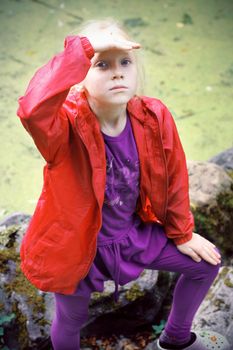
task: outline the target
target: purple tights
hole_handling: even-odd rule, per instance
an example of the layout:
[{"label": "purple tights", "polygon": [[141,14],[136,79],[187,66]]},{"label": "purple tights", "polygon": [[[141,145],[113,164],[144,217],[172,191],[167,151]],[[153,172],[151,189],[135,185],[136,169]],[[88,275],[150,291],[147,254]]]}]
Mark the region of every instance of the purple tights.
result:
[{"label": "purple tights", "polygon": [[[192,322],[196,312],[208,291],[218,273],[221,264],[213,265],[202,259],[198,264],[190,257],[181,253],[176,247],[172,240],[169,239],[166,245],[159,256],[150,265],[144,268],[156,270],[163,270],[177,272],[181,274],[176,284],[173,295],[173,301],[171,309],[165,328],[167,335],[173,339],[175,343],[184,343],[190,339]],[[91,291],[86,286],[86,295],[65,295],[58,293],[54,293],[55,299],[55,315],[51,327],[51,339],[54,350],[80,350],[80,330],[88,318],[88,308]],[[82,282],[85,283],[85,278]]]}]

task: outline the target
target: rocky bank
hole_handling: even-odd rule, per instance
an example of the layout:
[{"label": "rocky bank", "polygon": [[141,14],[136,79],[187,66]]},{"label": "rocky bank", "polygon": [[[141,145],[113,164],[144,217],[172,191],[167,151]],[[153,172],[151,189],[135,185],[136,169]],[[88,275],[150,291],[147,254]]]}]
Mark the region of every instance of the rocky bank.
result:
[{"label": "rocky bank", "polygon": [[[194,329],[202,328],[215,330],[224,335],[233,346],[233,254],[233,152],[231,148],[207,162],[188,161],[191,209],[195,217],[195,231],[215,243],[222,253],[222,265],[220,271],[195,317],[193,325]],[[144,270],[138,279],[118,288],[121,295],[117,304],[113,300],[114,282],[110,281],[105,282],[105,288],[103,293],[92,293],[89,311],[89,318],[82,330],[81,344],[83,349],[148,349],[153,349],[153,343],[164,327],[171,306],[173,290],[179,275],[171,272]],[[0,222],[0,345],[6,349],[52,349],[49,335],[50,327],[54,312],[54,302],[52,293],[46,293],[38,290],[30,284],[20,270],[20,261],[19,252],[21,241],[31,217],[22,213],[14,213]]]}]

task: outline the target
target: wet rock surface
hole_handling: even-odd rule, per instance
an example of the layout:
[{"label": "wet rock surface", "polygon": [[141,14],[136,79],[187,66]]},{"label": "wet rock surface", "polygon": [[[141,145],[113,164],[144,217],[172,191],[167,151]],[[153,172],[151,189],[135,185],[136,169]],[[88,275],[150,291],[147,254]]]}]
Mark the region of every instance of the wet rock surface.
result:
[{"label": "wet rock surface", "polygon": [[[29,283],[20,270],[20,265],[19,248],[29,222],[28,217],[25,217],[25,221],[21,220],[21,225],[7,225],[11,220],[6,221],[0,236],[5,237],[1,245],[1,272],[0,287],[1,299],[0,316],[3,321],[5,316],[4,329],[4,333],[2,339],[9,349],[49,349],[51,345],[49,337],[50,327],[54,313],[54,299],[52,293],[46,293],[35,288]],[[92,293],[89,309],[89,318],[82,330],[81,335],[84,338],[96,336],[110,336],[115,333],[119,338],[124,328],[124,335],[135,333],[135,331],[140,330],[153,323],[160,311],[165,299],[169,299],[172,287],[177,277],[175,273],[159,271],[144,270],[138,279],[127,284],[119,287],[119,299],[116,304],[113,299],[114,281],[105,281],[103,293]],[[122,342],[124,337],[119,340]]]},{"label": "wet rock surface", "polygon": [[[220,268],[219,273],[214,282],[210,288],[207,296],[196,313],[194,322],[193,323],[193,329],[196,330],[205,328],[206,329],[216,331],[226,336],[229,342],[233,345],[233,324],[232,320],[233,310],[233,269],[232,265],[230,266],[224,266]],[[233,258],[232,261],[233,264]]]},{"label": "wet rock surface", "polygon": [[230,148],[226,150],[209,159],[209,162],[214,163],[222,167],[226,170],[232,170],[233,172],[233,148]]},{"label": "wet rock surface", "polygon": [[[187,137],[195,133],[197,142],[192,145],[203,147],[203,159],[207,148],[215,144],[219,146],[222,139],[230,140],[231,130],[228,126],[231,119],[232,84],[233,68],[230,54],[222,55],[222,52],[227,52],[231,41],[231,12],[226,2],[215,7],[212,2],[206,1],[200,4],[205,13],[211,13],[207,21],[204,15],[204,26],[194,9],[177,19],[173,14],[170,8],[175,7],[177,13],[183,14],[183,4],[172,2],[161,3],[153,0],[153,7],[141,3],[133,9],[130,18],[125,18],[125,25],[133,29],[135,38],[141,42],[150,55],[150,79],[147,83],[154,96],[161,97],[167,104],[167,96],[173,95],[175,104],[174,109],[178,115],[173,114],[179,125],[179,118],[189,118],[192,128]],[[78,7],[76,1],[47,3],[41,0],[31,0],[26,3],[22,1],[2,1],[0,13],[4,43],[1,54],[2,66],[1,103],[1,114],[2,146],[6,149],[2,153],[2,180],[4,184],[6,201],[22,188],[28,175],[28,179],[34,178],[29,191],[34,193],[34,186],[40,182],[40,175],[35,179],[36,170],[41,165],[40,157],[31,142],[18,137],[19,124],[16,118],[17,99],[25,90],[27,81],[39,66],[43,64],[56,52],[62,49],[63,36],[95,12],[85,3]],[[54,308],[52,293],[41,292],[31,286],[21,272],[19,266],[19,246],[28,224],[29,215],[15,213],[0,223],[0,316],[3,333],[0,338],[10,349],[52,349],[48,335]],[[191,195],[196,224],[196,231],[215,242],[222,251],[223,262],[228,271],[225,277],[222,270],[212,292],[217,297],[208,294],[197,318],[197,326],[207,324],[218,329],[228,336],[233,333],[232,321],[227,318],[232,311],[229,301],[231,297],[232,257],[232,190],[227,179],[222,188],[216,192],[209,187],[212,177],[223,172],[213,170],[208,175],[202,187],[204,173],[199,173],[199,182]],[[171,303],[171,298],[175,283],[175,276],[170,274],[151,273],[147,271],[137,282],[137,287],[132,283],[132,294],[137,296],[127,300],[127,289],[121,292],[123,307],[132,306],[130,313],[134,312],[133,306],[143,314],[134,313],[135,319],[139,324],[150,321],[150,326],[140,326],[140,332],[128,336],[122,335],[103,337],[84,337],[95,326],[95,313],[100,316],[100,312],[109,313],[114,319],[114,306],[106,295],[96,299],[97,295],[92,300],[90,318],[83,333],[82,349],[128,349],[143,349],[147,344],[153,348],[153,339],[157,337],[160,330],[159,326],[153,332],[151,326],[153,317],[153,324],[159,325],[167,316]],[[232,169],[232,150],[209,160],[227,169]],[[122,17],[122,3],[112,2],[111,12]],[[202,52],[206,47],[204,60],[199,64],[196,60],[197,56],[193,52]],[[15,159],[8,155],[12,148],[12,134],[16,145]],[[145,282],[145,294],[141,295],[142,291],[140,282],[142,278],[153,279]],[[17,196],[22,198],[21,205],[29,201],[22,190]],[[219,311],[218,321],[214,326],[209,307],[215,316]],[[108,14],[109,6],[101,6],[102,15]],[[187,26],[194,26],[198,21],[198,25],[192,35]],[[179,62],[170,63],[170,57],[179,57]],[[162,304],[160,310],[154,305],[155,299]],[[186,79],[193,76],[193,66],[198,79]],[[223,103],[216,103],[216,98],[219,94]],[[146,297],[149,305],[140,306]],[[209,73],[215,71],[216,83]],[[108,306],[107,311],[101,308],[105,302]],[[184,95],[190,110],[184,106]],[[106,291],[111,295],[111,289],[108,284]],[[98,5],[96,14],[99,14],[99,2],[92,2]],[[159,37],[155,33],[164,33],[165,28],[166,34]],[[104,328],[111,329],[112,321]],[[213,82],[213,86],[206,85],[209,80]],[[15,179],[15,169],[18,169],[18,177]],[[203,190],[203,196],[198,189],[200,185]],[[30,200],[34,207],[34,194]],[[219,132],[219,125],[226,127]],[[150,295],[153,289],[157,297]],[[217,132],[209,127],[214,125]],[[160,295],[163,290],[167,297]],[[225,175],[220,176],[220,184]],[[172,41],[177,45],[175,51]],[[164,69],[153,69],[157,66]],[[139,12],[134,11],[138,6]],[[224,60],[219,57],[230,58]],[[153,306],[151,311],[149,302]],[[17,203],[17,208],[22,207]]]},{"label": "wet rock surface", "polygon": [[218,196],[222,193],[231,191],[231,186],[233,182],[231,178],[223,168],[216,164],[206,162],[196,161],[191,161],[187,161],[189,177],[189,181],[190,191],[189,189],[190,196],[190,200],[192,205],[201,207],[212,204],[216,201]]},{"label": "wet rock surface", "polygon": [[191,209],[195,218],[195,230],[204,237],[213,242],[220,249],[223,258],[224,264],[228,264],[233,253],[233,182],[232,173],[217,165],[208,162],[188,161],[189,182],[190,190],[190,197]]},{"label": "wet rock surface", "polygon": [[[161,271],[144,270],[138,279],[123,286],[119,286],[119,300],[116,304],[113,299],[114,281],[105,281],[103,293],[92,293],[89,308],[89,317],[81,332],[81,341],[82,349],[132,349],[153,348],[155,340],[163,329],[171,307],[173,291],[179,275],[171,272]],[[196,232],[213,241],[221,251],[222,259],[222,268],[195,318],[194,328],[206,327],[227,336],[229,341],[232,341],[232,292],[233,288],[232,253],[232,197],[232,179],[224,169],[214,164],[199,162],[188,162],[189,167],[192,210],[195,216]],[[2,321],[3,333],[1,340],[11,349],[52,349],[49,334],[54,312],[54,303],[53,294],[40,291],[30,284],[20,270],[20,262],[19,251],[22,239],[30,221],[30,216],[22,213],[15,213],[0,222],[0,248],[1,256],[0,267],[0,294],[1,298],[0,315]],[[199,192],[196,187],[197,183],[196,172],[199,173]],[[211,194],[203,200],[201,191]],[[209,186],[212,190],[205,188]],[[217,317],[211,318],[213,314]],[[205,181],[204,177],[210,180]],[[195,181],[191,178],[195,176]],[[201,195],[202,200],[198,200]]]},{"label": "wet rock surface", "polygon": [[[177,274],[148,270],[144,270],[142,274],[134,281],[130,282],[119,288],[120,295],[118,303],[112,302],[112,296],[114,285],[112,281],[107,281],[105,284],[104,294],[100,293],[92,293],[92,296],[89,311],[89,319],[82,331],[82,336],[89,336],[95,334],[97,337],[103,335],[103,329],[105,335],[118,334],[119,336],[124,328],[124,334],[127,335],[131,334],[152,323],[158,314],[165,298],[169,292],[171,286]],[[108,327],[110,323],[112,327]]]}]

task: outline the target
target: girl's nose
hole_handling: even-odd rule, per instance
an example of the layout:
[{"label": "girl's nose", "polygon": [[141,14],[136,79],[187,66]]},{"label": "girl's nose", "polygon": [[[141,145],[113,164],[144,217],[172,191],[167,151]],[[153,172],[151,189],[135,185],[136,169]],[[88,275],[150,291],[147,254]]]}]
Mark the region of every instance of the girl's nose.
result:
[{"label": "girl's nose", "polygon": [[113,79],[119,78],[123,78],[123,74],[120,68],[121,67],[115,67],[117,68],[113,69],[112,78]]},{"label": "girl's nose", "polygon": [[123,74],[119,72],[115,72],[117,73],[113,73],[112,79],[123,78]]}]

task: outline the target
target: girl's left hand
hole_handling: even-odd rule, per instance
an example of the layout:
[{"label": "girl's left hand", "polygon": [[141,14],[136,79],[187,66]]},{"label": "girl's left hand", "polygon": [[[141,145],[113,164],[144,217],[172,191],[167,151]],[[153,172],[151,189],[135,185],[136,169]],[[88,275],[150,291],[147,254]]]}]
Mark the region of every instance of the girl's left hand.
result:
[{"label": "girl's left hand", "polygon": [[176,246],[178,250],[184,254],[189,255],[194,261],[199,262],[201,261],[201,258],[214,265],[216,265],[221,262],[221,255],[215,250],[216,246],[212,243],[200,235],[194,232],[191,240],[185,243]]}]

